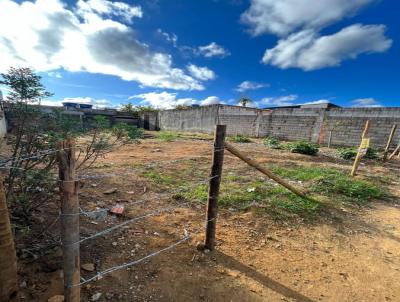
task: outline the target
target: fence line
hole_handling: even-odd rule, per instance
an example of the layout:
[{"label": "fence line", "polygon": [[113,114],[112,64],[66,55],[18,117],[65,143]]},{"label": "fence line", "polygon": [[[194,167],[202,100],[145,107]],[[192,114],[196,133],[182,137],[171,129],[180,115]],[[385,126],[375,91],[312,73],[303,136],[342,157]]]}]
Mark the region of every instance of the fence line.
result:
[{"label": "fence line", "polygon": [[[87,283],[95,280],[101,278],[101,277],[117,270],[118,270],[132,266],[140,263],[146,260],[156,256],[164,252],[171,250],[177,246],[187,241],[206,227],[206,225],[189,234],[185,235],[183,238],[164,248],[156,251],[136,260],[119,265],[112,267],[100,272],[92,277],[88,279],[81,278],[83,281],[77,284],[69,285],[66,286],[72,287],[81,286]],[[206,220],[206,224],[210,222],[216,218],[214,218],[207,221]]]}]

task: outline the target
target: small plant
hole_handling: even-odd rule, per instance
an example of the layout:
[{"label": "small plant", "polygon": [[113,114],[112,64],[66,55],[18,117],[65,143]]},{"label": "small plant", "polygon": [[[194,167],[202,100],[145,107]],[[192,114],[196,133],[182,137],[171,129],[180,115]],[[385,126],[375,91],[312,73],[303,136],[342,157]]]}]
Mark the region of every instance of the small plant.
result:
[{"label": "small plant", "polygon": [[368,148],[366,153],[364,157],[368,159],[376,159],[380,156],[378,156],[378,151],[376,149],[372,148]]},{"label": "small plant", "polygon": [[284,149],[288,150],[293,153],[298,153],[308,155],[315,155],[317,154],[319,150],[319,146],[316,144],[306,141],[298,141],[294,142],[288,143],[284,145]]},{"label": "small plant", "polygon": [[[356,148],[341,148],[337,150],[337,151],[340,158],[348,160],[353,159],[356,157],[357,153],[358,152]],[[377,159],[378,157],[378,153],[376,149],[372,148],[368,148],[366,153],[364,157],[368,159]]]},{"label": "small plant", "polygon": [[348,160],[355,158],[355,157],[357,153],[357,149],[353,148],[339,148],[337,151],[339,157],[343,159]]},{"label": "small plant", "polygon": [[231,137],[229,137],[229,140],[236,143],[250,143],[251,141],[248,137],[243,135],[237,134]]},{"label": "small plant", "polygon": [[178,139],[179,136],[178,133],[170,131],[161,131],[156,134],[156,135],[159,140],[165,141],[169,142]]},{"label": "small plant", "polygon": [[266,137],[263,142],[266,147],[273,149],[280,149],[281,147],[280,141],[276,138],[272,137]]}]

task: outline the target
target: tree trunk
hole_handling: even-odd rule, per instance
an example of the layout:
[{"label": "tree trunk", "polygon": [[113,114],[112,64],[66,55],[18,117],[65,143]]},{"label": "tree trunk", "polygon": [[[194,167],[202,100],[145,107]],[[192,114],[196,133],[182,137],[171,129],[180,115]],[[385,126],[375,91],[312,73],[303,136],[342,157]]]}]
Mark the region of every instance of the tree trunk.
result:
[{"label": "tree trunk", "polygon": [[10,221],[6,200],[3,183],[3,178],[4,177],[0,176],[0,301],[9,301],[10,297],[14,295],[17,291],[17,266],[16,253]]}]

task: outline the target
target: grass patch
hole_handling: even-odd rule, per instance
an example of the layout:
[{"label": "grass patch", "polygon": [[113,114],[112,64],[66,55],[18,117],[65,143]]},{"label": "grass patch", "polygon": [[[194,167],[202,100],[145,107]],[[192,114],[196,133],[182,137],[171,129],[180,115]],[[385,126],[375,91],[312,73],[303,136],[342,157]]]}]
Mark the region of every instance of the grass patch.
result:
[{"label": "grass patch", "polygon": [[383,193],[381,189],[368,181],[356,179],[341,171],[329,168],[309,167],[300,166],[293,168],[275,167],[271,168],[274,172],[282,177],[293,180],[310,182],[310,191],[313,192],[323,194],[341,201],[363,204],[373,199],[382,197]]},{"label": "grass patch", "polygon": [[179,133],[171,131],[160,131],[155,133],[156,136],[159,140],[168,142],[173,141],[179,138],[180,137]]},{"label": "grass patch", "polygon": [[237,143],[249,143],[251,142],[250,138],[247,138],[249,137],[242,135],[238,134],[233,136],[228,137],[228,141],[234,142]]}]

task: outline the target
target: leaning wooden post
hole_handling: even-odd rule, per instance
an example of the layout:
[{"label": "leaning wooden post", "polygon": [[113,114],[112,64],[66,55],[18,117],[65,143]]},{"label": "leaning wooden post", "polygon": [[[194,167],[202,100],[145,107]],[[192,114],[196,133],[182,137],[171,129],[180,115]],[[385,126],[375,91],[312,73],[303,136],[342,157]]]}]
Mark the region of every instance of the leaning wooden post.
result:
[{"label": "leaning wooden post", "polygon": [[206,224],[206,229],[205,248],[210,250],[214,250],[215,246],[216,224],[217,215],[218,207],[218,198],[221,178],[223,165],[224,151],[224,145],[226,133],[226,125],[216,125],[215,131],[214,144],[214,148],[212,161],[212,165],[210,177],[208,197],[207,213]]},{"label": "leaning wooden post", "polygon": [[242,160],[252,167],[256,169],[268,177],[297,195],[306,199],[310,199],[311,198],[307,197],[305,193],[289,184],[283,179],[273,173],[267,169],[263,167],[257,162],[249,158],[232,145],[228,143],[225,143],[225,147],[228,151]]},{"label": "leaning wooden post", "polygon": [[[389,160],[393,158],[398,152],[400,152],[400,141],[397,146],[390,156],[388,158]],[[398,154],[400,155],[400,153]]]},{"label": "leaning wooden post", "polygon": [[393,140],[394,136],[395,133],[397,128],[397,124],[394,124],[392,127],[387,143],[385,148],[383,156],[383,160],[386,160],[389,152],[390,146]]},{"label": "leaning wooden post", "polygon": [[361,159],[363,155],[362,151],[364,143],[364,139],[365,139],[368,133],[370,127],[370,123],[368,119],[361,137],[362,139],[361,144],[359,148],[354,162],[353,165],[351,173],[351,176],[355,176],[357,172]]},{"label": "leaning wooden post", "polygon": [[76,286],[80,281],[80,255],[79,251],[80,245],[75,243],[80,240],[79,229],[79,214],[78,183],[75,178],[75,144],[73,139],[69,139],[60,144],[60,149],[57,154],[59,165],[59,174],[61,202],[61,233],[63,253],[64,290],[65,302],[80,302],[80,287]]},{"label": "leaning wooden post", "polygon": [[11,227],[9,214],[3,184],[3,177],[4,176],[0,175],[0,301],[9,301],[12,296],[16,293],[18,288],[17,281],[17,263],[16,252]]}]

